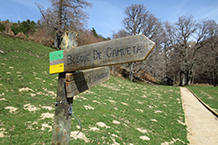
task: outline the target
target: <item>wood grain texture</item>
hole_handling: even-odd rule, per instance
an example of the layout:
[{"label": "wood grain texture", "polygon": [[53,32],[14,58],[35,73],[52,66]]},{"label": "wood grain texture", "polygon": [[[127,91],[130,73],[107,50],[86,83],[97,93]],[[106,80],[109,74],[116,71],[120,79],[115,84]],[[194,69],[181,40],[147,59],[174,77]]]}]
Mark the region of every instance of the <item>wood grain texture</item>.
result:
[{"label": "wood grain texture", "polygon": [[71,104],[73,100],[74,99],[68,100],[67,100],[65,88],[65,81],[66,83],[65,77],[65,73],[60,73],[59,75],[58,82],[58,86],[57,93],[56,102],[68,101],[69,103],[65,103],[56,105],[55,111],[54,122],[52,137],[52,145],[69,145],[70,136],[71,130],[71,114],[68,113],[68,110],[70,106],[70,102]]},{"label": "wood grain texture", "polygon": [[102,67],[98,68],[87,70],[80,71],[72,73],[66,73],[66,86],[67,98],[71,98],[76,95],[97,85],[109,79],[110,73],[109,67]]},{"label": "wood grain texture", "polygon": [[[57,59],[54,63],[54,61],[50,61],[50,65],[54,65],[60,63],[64,63],[64,72],[72,72],[72,71],[85,69],[98,67],[103,66],[107,66],[112,65],[132,62],[141,61],[145,60],[155,46],[155,43],[143,35],[141,34],[139,35],[131,36],[113,40],[82,46],[64,50],[63,53],[64,57],[58,61]],[[61,73],[59,72],[53,72],[56,73]]]},{"label": "wood grain texture", "polygon": [[[69,145],[70,140],[71,126],[71,112],[69,112],[69,110],[71,106],[70,104],[73,104],[73,98],[67,98],[66,87],[66,73],[59,73],[58,84],[57,94],[56,101],[55,114],[54,119],[54,123],[52,137],[52,145]],[[70,37],[70,39],[66,39],[70,36],[76,36],[76,33],[74,32],[69,32],[65,33],[65,38],[63,44],[66,46],[61,48],[64,49],[66,49],[70,47],[76,47],[77,45],[77,43],[75,43],[75,39],[74,37]],[[52,57],[49,59],[54,61],[52,62],[56,62],[60,60],[63,60],[63,50],[60,50],[62,51],[51,53],[54,55],[49,57]],[[59,64],[61,63],[56,63],[57,68],[56,68],[50,66],[51,69],[52,67],[52,71],[56,72],[64,68]],[[61,103],[64,102],[66,103]]]}]

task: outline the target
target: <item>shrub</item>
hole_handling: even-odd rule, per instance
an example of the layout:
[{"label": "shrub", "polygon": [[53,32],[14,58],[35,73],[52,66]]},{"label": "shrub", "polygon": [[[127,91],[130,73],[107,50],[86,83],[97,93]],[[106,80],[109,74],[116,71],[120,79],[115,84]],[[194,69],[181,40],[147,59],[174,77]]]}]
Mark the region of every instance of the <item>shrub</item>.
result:
[{"label": "shrub", "polygon": [[4,31],[5,30],[5,26],[1,23],[0,24],[0,32]]}]

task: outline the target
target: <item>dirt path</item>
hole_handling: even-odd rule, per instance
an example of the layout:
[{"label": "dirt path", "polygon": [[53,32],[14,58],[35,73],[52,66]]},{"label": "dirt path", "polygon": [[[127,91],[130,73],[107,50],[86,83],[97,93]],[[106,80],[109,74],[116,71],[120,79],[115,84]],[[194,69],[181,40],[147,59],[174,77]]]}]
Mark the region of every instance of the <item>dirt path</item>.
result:
[{"label": "dirt path", "polygon": [[187,88],[180,87],[182,99],[185,116],[185,122],[187,126],[188,134],[188,139],[190,143],[190,145],[218,145],[218,118],[215,116],[202,105]]}]

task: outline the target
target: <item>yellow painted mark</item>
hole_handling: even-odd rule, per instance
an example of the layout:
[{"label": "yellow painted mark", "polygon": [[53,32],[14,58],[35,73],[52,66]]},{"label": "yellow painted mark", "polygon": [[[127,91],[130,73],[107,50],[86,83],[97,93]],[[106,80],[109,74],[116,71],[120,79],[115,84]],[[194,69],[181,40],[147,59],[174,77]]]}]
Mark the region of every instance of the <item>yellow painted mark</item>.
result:
[{"label": "yellow painted mark", "polygon": [[61,64],[50,65],[49,73],[51,74],[64,72],[64,63],[59,63]]}]

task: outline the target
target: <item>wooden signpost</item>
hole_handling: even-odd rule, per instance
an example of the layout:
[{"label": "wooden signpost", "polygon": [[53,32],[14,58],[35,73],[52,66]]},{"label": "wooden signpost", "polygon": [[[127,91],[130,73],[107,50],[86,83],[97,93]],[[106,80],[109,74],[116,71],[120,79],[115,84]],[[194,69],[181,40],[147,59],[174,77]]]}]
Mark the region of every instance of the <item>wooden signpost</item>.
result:
[{"label": "wooden signpost", "polygon": [[49,54],[50,66],[50,74],[65,72],[71,72],[76,70],[80,70],[89,68],[93,68],[102,66],[106,66],[124,63],[131,62],[142,61],[146,59],[155,46],[155,43],[143,35],[139,35],[133,36],[112,40],[98,43],[89,45],[82,46],[64,50],[53,52]]},{"label": "wooden signpost", "polygon": [[[49,70],[50,74],[59,73],[58,85],[54,122],[53,132],[52,139],[52,144],[55,145],[69,144],[70,139],[71,125],[71,118],[72,110],[73,96],[74,96],[99,84],[109,79],[110,71],[108,67],[101,67],[106,66],[118,64],[131,62],[142,61],[146,59],[155,46],[156,44],[143,35],[139,35],[122,38],[79,47],[76,47],[77,45],[75,38],[77,34],[73,32],[65,32],[62,43],[62,50],[50,53],[49,58],[50,63]],[[93,68],[95,69],[88,69]]]},{"label": "wooden signpost", "polygon": [[55,112],[54,125],[52,139],[52,145],[56,145],[69,144],[70,139],[71,125],[71,116],[72,112],[68,112],[72,110],[71,109],[73,101],[73,96],[74,96],[99,84],[109,79],[110,73],[109,67],[100,67],[102,68],[98,68],[81,71],[76,72],[72,73],[59,73],[58,88],[57,92],[56,105]]},{"label": "wooden signpost", "polygon": [[97,85],[109,79],[110,73],[109,67],[102,67],[100,68],[95,68],[95,69],[79,71],[74,73],[67,73],[66,76],[66,86],[67,98],[71,98],[76,95]]}]

